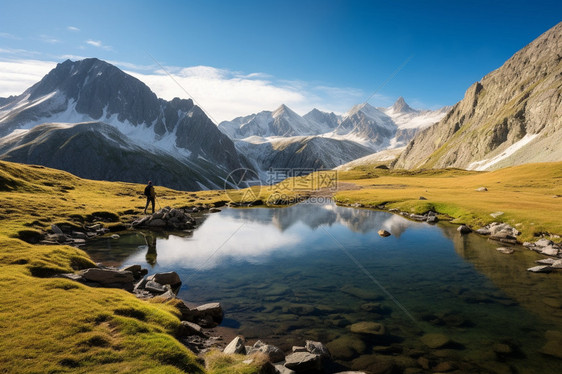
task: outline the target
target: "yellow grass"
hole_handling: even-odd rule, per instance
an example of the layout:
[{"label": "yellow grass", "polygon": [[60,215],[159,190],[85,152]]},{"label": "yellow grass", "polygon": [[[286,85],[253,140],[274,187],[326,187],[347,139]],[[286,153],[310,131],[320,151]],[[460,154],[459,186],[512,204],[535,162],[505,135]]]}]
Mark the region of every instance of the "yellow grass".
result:
[{"label": "yellow grass", "polygon": [[[477,228],[494,221],[506,222],[517,227],[522,233],[520,240],[530,240],[542,233],[562,235],[562,219],[560,215],[562,211],[562,162],[550,163],[530,164],[488,172],[472,172],[453,169],[443,170],[411,171],[370,169],[365,167],[347,172],[339,172],[338,177],[340,186],[350,183],[359,189],[339,190],[335,196],[339,203],[361,203],[367,205],[378,205],[385,202],[387,208],[394,208],[413,213],[422,213],[431,209],[453,217],[455,223],[465,223]],[[476,192],[478,187],[486,187],[488,192]],[[497,212],[505,212],[496,218],[489,215]],[[428,200],[419,200],[423,196]]]}]

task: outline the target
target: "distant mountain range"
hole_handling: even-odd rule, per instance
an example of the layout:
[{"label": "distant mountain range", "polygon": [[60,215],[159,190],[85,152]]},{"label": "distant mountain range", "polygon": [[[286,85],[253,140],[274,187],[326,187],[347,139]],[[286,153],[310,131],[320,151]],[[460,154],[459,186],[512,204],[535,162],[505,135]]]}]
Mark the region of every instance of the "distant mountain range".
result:
[{"label": "distant mountain range", "polygon": [[263,172],[272,168],[333,168],[345,163],[384,149],[393,149],[404,145],[420,130],[437,122],[447,114],[448,106],[435,111],[411,109],[401,96],[390,108],[376,108],[367,103],[356,105],[343,115],[338,115],[314,109],[302,117],[283,104],[274,111],[264,111],[232,120],[221,122],[218,127],[235,142],[237,150],[253,163],[254,168]]}]

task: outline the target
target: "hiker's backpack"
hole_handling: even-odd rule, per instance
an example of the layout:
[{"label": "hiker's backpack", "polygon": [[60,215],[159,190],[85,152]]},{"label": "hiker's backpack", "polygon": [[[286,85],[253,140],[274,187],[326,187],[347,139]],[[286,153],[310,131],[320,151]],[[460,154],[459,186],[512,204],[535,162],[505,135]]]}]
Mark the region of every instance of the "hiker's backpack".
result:
[{"label": "hiker's backpack", "polygon": [[144,190],[144,195],[148,197],[150,197],[150,187],[152,187],[147,185]]}]

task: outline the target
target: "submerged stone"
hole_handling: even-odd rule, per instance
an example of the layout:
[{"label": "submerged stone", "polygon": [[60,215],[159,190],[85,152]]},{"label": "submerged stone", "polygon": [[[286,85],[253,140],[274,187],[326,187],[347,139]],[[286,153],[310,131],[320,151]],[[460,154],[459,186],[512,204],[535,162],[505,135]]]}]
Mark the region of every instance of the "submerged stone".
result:
[{"label": "submerged stone", "polygon": [[420,340],[421,340],[423,344],[424,344],[430,348],[435,349],[443,347],[451,343],[452,342],[450,338],[443,334],[437,333],[430,333],[423,336],[422,336]]},{"label": "submerged stone", "polygon": [[386,332],[385,326],[380,323],[369,321],[360,322],[353,324],[350,328],[352,332],[361,334],[372,335],[384,335]]}]

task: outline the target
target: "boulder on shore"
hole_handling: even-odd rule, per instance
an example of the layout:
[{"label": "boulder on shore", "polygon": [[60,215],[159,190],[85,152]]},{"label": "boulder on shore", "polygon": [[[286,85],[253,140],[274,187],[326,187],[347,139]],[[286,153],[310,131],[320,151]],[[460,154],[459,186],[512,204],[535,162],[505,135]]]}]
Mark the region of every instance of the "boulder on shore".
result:
[{"label": "boulder on shore", "polygon": [[94,268],[90,268],[80,272],[81,276],[86,280],[104,284],[127,283],[132,283],[134,280],[133,273],[129,271],[125,271],[106,269]]},{"label": "boulder on shore", "polygon": [[246,354],[245,341],[243,337],[241,336],[237,336],[224,348],[223,353],[228,354]]}]

